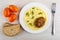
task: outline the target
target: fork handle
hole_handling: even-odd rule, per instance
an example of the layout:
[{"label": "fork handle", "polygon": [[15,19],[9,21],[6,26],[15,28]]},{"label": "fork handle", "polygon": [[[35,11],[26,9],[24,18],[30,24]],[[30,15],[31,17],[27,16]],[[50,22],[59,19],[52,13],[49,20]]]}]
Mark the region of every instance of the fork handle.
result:
[{"label": "fork handle", "polygon": [[56,34],[55,33],[55,29],[54,22],[54,14],[51,16],[53,16],[52,21],[52,35]]}]

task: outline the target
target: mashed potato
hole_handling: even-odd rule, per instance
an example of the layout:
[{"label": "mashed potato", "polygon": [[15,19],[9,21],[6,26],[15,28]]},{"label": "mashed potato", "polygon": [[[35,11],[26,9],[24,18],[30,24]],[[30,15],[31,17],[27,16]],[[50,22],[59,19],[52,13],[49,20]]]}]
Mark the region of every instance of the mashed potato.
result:
[{"label": "mashed potato", "polygon": [[[47,19],[46,14],[46,13],[42,8],[38,7],[32,7],[28,9],[27,9],[24,16],[24,21],[27,27],[28,27],[33,30],[37,30],[41,28],[36,27],[34,24],[35,19],[39,17],[44,17],[47,21],[46,17]],[[46,22],[46,21],[45,20],[45,22]]]}]

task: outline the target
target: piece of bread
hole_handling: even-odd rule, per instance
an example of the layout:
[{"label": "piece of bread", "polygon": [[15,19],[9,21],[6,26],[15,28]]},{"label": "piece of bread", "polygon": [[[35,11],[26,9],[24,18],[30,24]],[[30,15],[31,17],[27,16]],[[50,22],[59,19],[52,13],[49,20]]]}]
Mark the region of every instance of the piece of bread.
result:
[{"label": "piece of bread", "polygon": [[2,29],[3,33],[9,36],[14,36],[20,32],[20,24],[13,24],[5,23]]}]

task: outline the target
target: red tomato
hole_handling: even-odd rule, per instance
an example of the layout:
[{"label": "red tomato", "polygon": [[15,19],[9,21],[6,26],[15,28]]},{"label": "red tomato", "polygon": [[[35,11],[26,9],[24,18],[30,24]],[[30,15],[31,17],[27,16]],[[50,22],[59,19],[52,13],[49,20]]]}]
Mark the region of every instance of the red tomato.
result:
[{"label": "red tomato", "polygon": [[10,10],[14,12],[18,12],[19,10],[20,9],[16,6],[14,5],[9,5]]},{"label": "red tomato", "polygon": [[11,22],[15,21],[17,17],[16,18],[16,14],[11,14],[11,16],[9,18],[9,22]]},{"label": "red tomato", "polygon": [[5,17],[9,17],[11,13],[10,12],[9,8],[5,8],[4,11],[4,15]]}]

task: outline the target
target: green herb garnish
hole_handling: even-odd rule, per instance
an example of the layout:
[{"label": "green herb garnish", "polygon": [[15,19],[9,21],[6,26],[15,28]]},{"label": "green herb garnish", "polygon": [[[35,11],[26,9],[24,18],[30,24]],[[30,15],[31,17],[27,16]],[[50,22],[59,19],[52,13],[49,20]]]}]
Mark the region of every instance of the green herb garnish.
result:
[{"label": "green herb garnish", "polygon": [[38,14],[42,14],[40,11]]},{"label": "green herb garnish", "polygon": [[35,16],[32,16],[32,20],[34,17]]},{"label": "green herb garnish", "polygon": [[28,24],[32,26],[32,23],[30,23]]},{"label": "green herb garnish", "polygon": [[35,9],[35,7],[31,8],[34,9]]},{"label": "green herb garnish", "polygon": [[28,19],[27,22],[29,22]]},{"label": "green herb garnish", "polygon": [[27,11],[26,16],[29,16],[29,13]]},{"label": "green herb garnish", "polygon": [[32,10],[32,15],[34,15],[34,12]]}]

